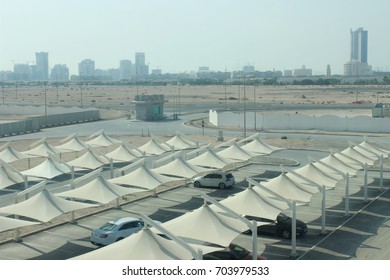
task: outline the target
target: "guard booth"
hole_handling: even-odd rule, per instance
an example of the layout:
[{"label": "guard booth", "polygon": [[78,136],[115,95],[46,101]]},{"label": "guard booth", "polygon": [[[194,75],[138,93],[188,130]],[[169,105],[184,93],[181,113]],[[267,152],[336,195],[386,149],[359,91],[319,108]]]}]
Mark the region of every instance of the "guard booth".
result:
[{"label": "guard booth", "polygon": [[131,103],[135,104],[136,108],[136,119],[141,120],[147,121],[151,121],[160,120],[165,118],[163,111],[164,99],[164,95],[160,94],[156,94],[148,95],[143,94],[141,95],[137,95]]},{"label": "guard booth", "polygon": [[386,117],[390,117],[390,104],[380,103],[379,103],[375,105],[374,106],[372,109],[372,117],[377,118],[383,117],[382,118]]}]

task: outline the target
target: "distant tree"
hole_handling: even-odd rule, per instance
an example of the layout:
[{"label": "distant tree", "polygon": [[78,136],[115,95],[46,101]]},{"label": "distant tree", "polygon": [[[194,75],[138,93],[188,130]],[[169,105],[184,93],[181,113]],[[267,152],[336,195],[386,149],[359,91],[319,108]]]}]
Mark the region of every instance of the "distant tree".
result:
[{"label": "distant tree", "polygon": [[390,75],[388,75],[383,78],[383,82],[388,85],[389,83],[390,85]]}]

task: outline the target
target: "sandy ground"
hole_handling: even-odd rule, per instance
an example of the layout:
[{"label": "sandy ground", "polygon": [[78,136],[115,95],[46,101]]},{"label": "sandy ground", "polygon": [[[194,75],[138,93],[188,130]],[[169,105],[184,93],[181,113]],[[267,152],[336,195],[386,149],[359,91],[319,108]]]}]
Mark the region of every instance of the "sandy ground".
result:
[{"label": "sandy ground", "polygon": [[[101,112],[103,118],[122,118],[126,112],[112,109],[112,106],[122,105],[131,102],[136,94],[165,94],[165,102],[177,102],[180,93],[180,102],[190,104],[195,102],[200,103],[225,103],[225,86],[219,86],[168,86],[164,87],[154,86],[148,87],[110,86],[97,86],[83,85],[82,89],[75,85],[67,87],[47,87],[47,98],[49,106],[79,106],[82,92],[84,107],[97,105],[104,108]],[[257,102],[276,104],[350,104],[357,100],[362,100],[366,103],[386,102],[390,101],[390,86],[357,87],[351,86],[325,87],[305,86],[283,86],[271,87],[259,86],[255,88],[251,86],[226,86],[227,104],[243,102],[245,96],[248,102],[253,102],[255,97]],[[19,85],[18,88],[8,87],[3,88],[3,104],[19,104],[40,105],[44,104],[44,86],[26,87]],[[310,139],[291,139],[269,138],[264,140],[266,143],[283,148],[312,149],[328,150],[330,144],[319,141],[310,141]],[[11,164],[21,171],[40,164],[44,159],[43,158],[31,159],[30,163],[26,160],[20,160]],[[138,147],[149,141],[150,137],[117,135],[118,139],[122,139]],[[22,234],[68,220],[68,216],[64,215],[46,224],[22,229]],[[26,140],[22,141],[12,141],[11,146],[19,151],[25,151],[36,140]],[[216,144],[217,138],[205,135],[192,135],[193,140],[198,140],[201,145],[210,143]],[[4,115],[0,114],[0,120],[18,120],[28,117],[27,113],[20,114]],[[70,152],[62,155],[63,160],[68,161],[73,159],[83,154],[81,153]],[[13,238],[14,231],[9,231],[0,234],[0,241]],[[62,138],[52,138],[47,141],[54,146],[59,144]],[[115,144],[113,147],[99,149],[103,154],[116,148]],[[355,114],[371,114],[371,110],[354,111]],[[340,149],[346,148],[341,142],[331,148]],[[165,141],[171,138],[160,134],[161,140]],[[0,139],[0,145],[7,143],[7,138]],[[310,114],[319,113],[316,111],[306,111]],[[83,214],[95,210],[86,210]],[[335,115],[341,112],[333,111]],[[224,140],[230,140],[226,136]]]},{"label": "sandy ground", "polygon": [[[195,102],[200,103],[216,102],[225,103],[225,86],[187,86],[189,85],[173,86],[103,86],[83,85],[82,89],[77,85],[54,87],[48,86],[46,90],[48,105],[80,106],[82,95],[84,107],[97,105],[109,108],[111,104],[120,105],[125,105],[132,101],[137,94],[164,94],[166,103],[175,103],[180,97],[180,102],[190,104]],[[390,86],[310,86],[258,86],[254,87],[250,85],[246,86],[226,86],[226,103],[237,103],[241,102],[245,99],[249,102],[253,102],[255,97],[256,102],[284,104],[349,104],[357,100],[369,103],[376,103],[377,101],[386,103],[390,101]],[[11,104],[20,103],[32,105],[37,104],[44,104],[44,86],[27,86],[19,85],[17,88],[13,87],[3,87],[2,92],[3,100],[5,104]]]}]

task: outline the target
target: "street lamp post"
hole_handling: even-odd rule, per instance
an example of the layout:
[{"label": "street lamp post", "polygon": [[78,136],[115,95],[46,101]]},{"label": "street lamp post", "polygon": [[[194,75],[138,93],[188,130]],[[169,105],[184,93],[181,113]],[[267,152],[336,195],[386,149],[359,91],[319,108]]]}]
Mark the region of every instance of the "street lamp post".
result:
[{"label": "street lamp post", "polygon": [[44,85],[44,98],[45,114],[45,126],[47,126],[47,92],[46,87],[47,83],[45,80]]},{"label": "street lamp post", "polygon": [[244,95],[244,138],[246,138],[246,81],[245,77],[246,78],[244,74],[244,93],[243,91]]},{"label": "street lamp post", "polygon": [[226,68],[225,69],[225,76],[224,85],[225,101],[225,110],[227,110],[227,84],[226,86],[227,81],[227,77]]},{"label": "street lamp post", "polygon": [[18,98],[18,83],[16,80],[15,85],[15,97],[17,101]]},{"label": "street lamp post", "polygon": [[177,82],[178,86],[178,114],[180,117],[181,112],[180,111],[180,82],[179,81]]},{"label": "street lamp post", "polygon": [[59,100],[58,86],[59,88],[58,79],[58,73],[56,73],[56,98],[57,96],[56,100],[57,98],[57,104]]},{"label": "street lamp post", "polygon": [[80,76],[80,96],[81,94],[80,99],[80,105],[82,109],[83,107],[83,99],[82,84],[82,76]]},{"label": "street lamp post", "polygon": [[5,95],[4,88],[4,84],[2,84],[2,99],[3,103],[2,103],[4,106],[5,102]]},{"label": "street lamp post", "polygon": [[254,128],[255,132],[257,128],[256,112],[257,114],[256,98],[256,87],[255,74],[253,77],[253,85],[254,101]]}]

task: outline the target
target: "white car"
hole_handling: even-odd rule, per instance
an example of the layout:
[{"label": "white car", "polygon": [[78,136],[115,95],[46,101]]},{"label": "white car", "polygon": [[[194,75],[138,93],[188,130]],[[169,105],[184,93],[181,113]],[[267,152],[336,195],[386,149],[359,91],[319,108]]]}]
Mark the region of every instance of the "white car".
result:
[{"label": "white car", "polygon": [[108,245],[125,238],[129,236],[134,233],[138,232],[140,230],[144,227],[144,221],[138,218],[132,217],[122,217],[124,218],[119,218],[108,222],[96,229],[92,230],[90,238],[92,244],[100,246]]},{"label": "white car", "polygon": [[235,179],[232,173],[228,173],[221,171],[217,171],[215,172],[209,173],[203,176],[197,177],[192,180],[193,184],[193,186],[197,188],[205,186],[206,187],[217,187],[222,189],[225,188],[233,186],[235,183]]}]

